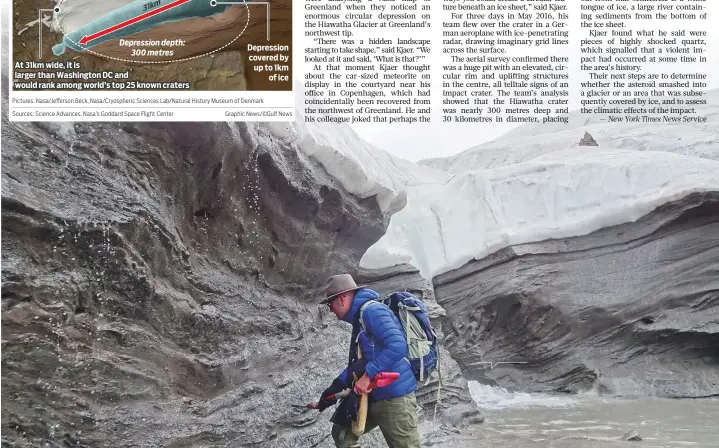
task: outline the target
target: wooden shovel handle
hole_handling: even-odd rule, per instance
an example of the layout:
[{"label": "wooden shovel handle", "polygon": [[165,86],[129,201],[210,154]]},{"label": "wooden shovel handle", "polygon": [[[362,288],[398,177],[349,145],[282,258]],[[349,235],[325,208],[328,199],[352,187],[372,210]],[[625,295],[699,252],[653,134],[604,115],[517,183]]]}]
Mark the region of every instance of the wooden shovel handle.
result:
[{"label": "wooden shovel handle", "polygon": [[359,410],[358,416],[356,421],[353,421],[352,428],[353,434],[357,437],[361,436],[364,433],[366,422],[368,403],[368,398],[366,394],[362,394],[360,397]]},{"label": "wooden shovel handle", "polygon": [[[366,422],[368,403],[368,398],[366,394],[360,395],[359,410],[357,420],[352,422],[352,430],[354,435],[358,437],[364,433]],[[359,344],[357,345],[358,359],[363,357],[362,356]],[[353,374],[354,379],[355,383],[359,378],[357,378],[356,374]]]}]

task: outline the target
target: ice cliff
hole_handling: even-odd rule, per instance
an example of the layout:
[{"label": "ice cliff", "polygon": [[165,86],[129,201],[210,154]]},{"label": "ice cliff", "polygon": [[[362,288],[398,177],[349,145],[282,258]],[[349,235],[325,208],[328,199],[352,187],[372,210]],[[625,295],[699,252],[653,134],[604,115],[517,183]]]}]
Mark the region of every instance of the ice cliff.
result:
[{"label": "ice cliff", "polygon": [[[719,142],[719,91],[706,94],[707,105],[698,112],[709,119],[703,124],[608,124],[602,117],[573,114],[568,125],[523,126],[494,141],[449,158],[424,161],[419,165],[452,175],[450,179],[406,186],[407,206],[392,216],[386,234],[362,256],[361,266],[376,269],[411,264],[433,285],[436,301],[445,311],[446,347],[469,378],[525,391],[599,391],[610,394],[697,397],[719,395]],[[576,144],[588,130],[597,139],[599,147],[581,147]],[[496,362],[516,362],[492,367]]]}]

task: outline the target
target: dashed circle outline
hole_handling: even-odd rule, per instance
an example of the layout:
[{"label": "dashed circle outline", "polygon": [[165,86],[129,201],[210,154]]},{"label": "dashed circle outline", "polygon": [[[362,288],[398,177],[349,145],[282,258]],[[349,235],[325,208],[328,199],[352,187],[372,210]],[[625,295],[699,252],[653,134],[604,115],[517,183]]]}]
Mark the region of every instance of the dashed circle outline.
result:
[{"label": "dashed circle outline", "polygon": [[74,41],[68,37],[67,39],[72,43],[78,46],[82,47],[83,51],[108,59],[124,62],[144,64],[167,64],[191,60],[210,55],[219,51],[225,48],[233,43],[243,35],[249,25],[250,15],[249,5],[247,1],[243,1],[247,11],[247,21],[242,31],[234,39],[223,46],[212,51],[205,53],[204,54],[182,59],[165,61],[148,61],[130,60],[112,57],[95,52],[87,47],[86,45],[80,44]]}]

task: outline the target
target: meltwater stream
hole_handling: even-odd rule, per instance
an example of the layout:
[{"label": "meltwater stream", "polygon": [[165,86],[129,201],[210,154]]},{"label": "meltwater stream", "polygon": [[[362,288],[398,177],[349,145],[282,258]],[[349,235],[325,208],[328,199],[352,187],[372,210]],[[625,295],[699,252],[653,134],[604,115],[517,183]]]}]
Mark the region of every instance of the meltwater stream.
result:
[{"label": "meltwater stream", "polygon": [[[644,397],[631,399],[604,397],[590,394],[582,395],[551,395],[510,392],[498,387],[484,385],[471,381],[469,385],[471,394],[485,415],[485,422],[470,434],[462,434],[461,438],[466,441],[475,440],[477,447],[545,447],[560,448],[579,447],[583,448],[604,447],[659,447],[663,448],[682,447],[719,448],[719,399],[668,399]],[[631,431],[640,436],[642,441],[627,441],[622,437]]]}]

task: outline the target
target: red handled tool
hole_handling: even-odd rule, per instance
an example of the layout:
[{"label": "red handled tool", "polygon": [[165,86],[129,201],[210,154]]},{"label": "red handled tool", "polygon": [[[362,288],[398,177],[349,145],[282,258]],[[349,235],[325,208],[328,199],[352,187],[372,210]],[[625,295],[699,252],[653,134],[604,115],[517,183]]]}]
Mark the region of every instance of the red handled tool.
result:
[{"label": "red handled tool", "polygon": [[[379,387],[384,387],[392,383],[399,378],[400,374],[396,372],[379,372],[369,384],[369,390]],[[348,396],[352,389],[349,388],[327,397],[329,399],[340,399]],[[317,409],[319,404],[311,403],[306,405],[291,405],[294,407],[312,409]]]}]

